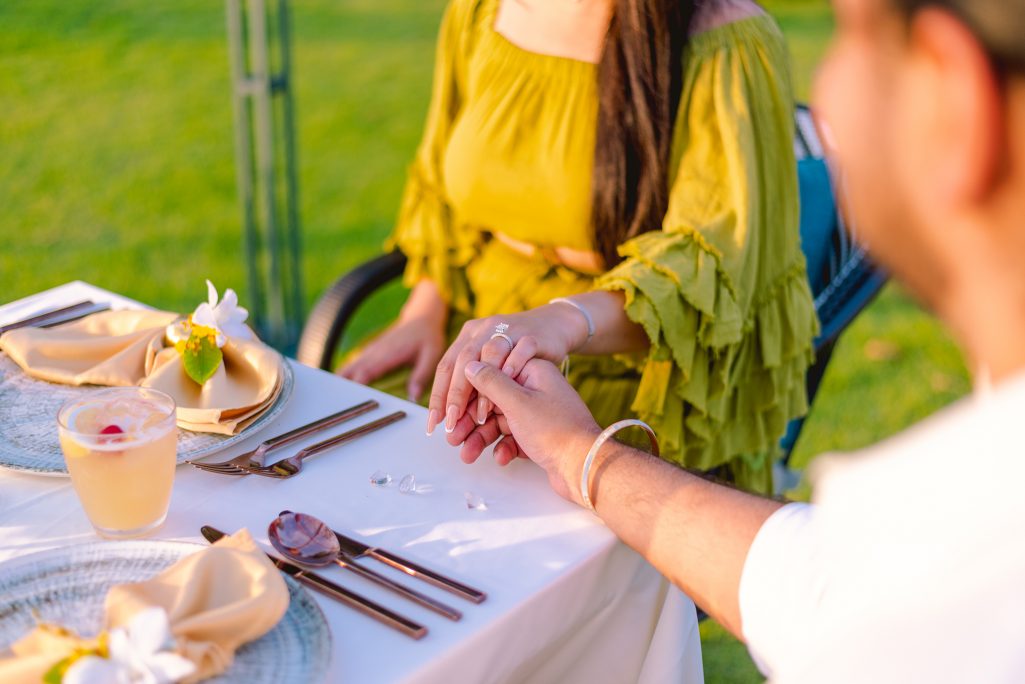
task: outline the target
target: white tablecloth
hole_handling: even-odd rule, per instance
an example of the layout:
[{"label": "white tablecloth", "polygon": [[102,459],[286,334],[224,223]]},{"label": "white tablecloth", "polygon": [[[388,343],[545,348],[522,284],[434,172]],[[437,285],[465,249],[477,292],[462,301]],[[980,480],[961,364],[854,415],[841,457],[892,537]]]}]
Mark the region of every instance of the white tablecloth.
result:
[{"label": "white tablecloth", "polygon": [[[267,430],[220,455],[226,458],[244,452],[263,439],[373,396],[382,406],[366,419],[403,408],[411,415],[402,422],[308,461],[302,475],[285,482],[256,477],[235,478],[204,473],[187,466],[178,468],[168,520],[153,538],[202,542],[198,527],[206,523],[231,532],[245,526],[265,545],[267,524],[282,508],[311,513],[335,526],[485,590],[490,598],[478,606],[408,578],[403,580],[465,611],[462,621],[450,622],[335,567],[323,574],[430,627],[429,635],[417,643],[316,593],[334,636],[330,682],[702,682],[701,653],[694,605],[637,554],[623,545],[595,517],[552,494],[541,471],[527,461],[500,468],[487,456],[471,467],[462,464],[440,430],[431,438],[425,437],[425,411],[417,406],[294,362],[296,389],[284,413]],[[0,561],[39,550],[97,539],[76,499],[69,480],[18,474],[0,469]],[[40,309],[85,298],[113,301],[118,307],[137,304],[77,281],[0,308],[0,324],[25,317]],[[369,475],[380,468],[397,480],[412,472],[419,492],[404,496],[395,485],[380,489],[369,484]],[[468,510],[463,499],[468,490],[485,498],[487,511]],[[400,577],[380,563],[365,561],[382,572]]]}]

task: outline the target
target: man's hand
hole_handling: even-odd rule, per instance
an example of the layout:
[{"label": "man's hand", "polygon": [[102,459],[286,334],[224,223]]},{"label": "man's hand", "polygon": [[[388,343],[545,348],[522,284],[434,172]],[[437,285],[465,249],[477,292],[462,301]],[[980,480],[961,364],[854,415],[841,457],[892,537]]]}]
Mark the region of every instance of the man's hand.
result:
[{"label": "man's hand", "polygon": [[484,426],[476,425],[469,415],[463,415],[451,437],[463,443],[461,457],[464,462],[473,463],[488,445],[500,439],[495,448],[495,457],[499,464],[505,465],[518,456],[526,457],[538,464],[547,472],[553,489],[565,498],[580,504],[580,497],[576,485],[586,453],[601,430],[580,398],[554,365],[548,362],[535,359],[528,362],[515,381],[495,367],[481,362],[469,362],[464,373],[480,396],[486,396],[493,402],[499,415],[490,417]]},{"label": "man's hand", "polygon": [[[650,455],[611,440],[602,449],[592,473],[591,486],[597,512],[610,530],[643,556],[729,630],[742,639],[738,588],[745,560],[759,528],[782,504],[709,482]],[[529,458],[545,469],[554,492],[581,506],[579,483],[583,460],[600,430],[582,401],[553,364],[535,359],[527,364],[516,382],[494,367],[480,362],[467,364],[466,377],[481,396],[487,396],[502,413],[478,427],[467,415],[458,422],[455,434],[464,438],[462,460],[473,462],[487,445],[500,439],[495,449],[496,459],[503,464],[519,455]]]}]

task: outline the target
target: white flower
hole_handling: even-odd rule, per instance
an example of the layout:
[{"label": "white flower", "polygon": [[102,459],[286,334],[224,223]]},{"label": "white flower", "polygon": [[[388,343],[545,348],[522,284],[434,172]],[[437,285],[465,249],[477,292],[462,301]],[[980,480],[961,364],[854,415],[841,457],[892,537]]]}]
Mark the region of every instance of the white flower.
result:
[{"label": "white flower", "polygon": [[63,684],[172,684],[194,673],[196,668],[192,662],[170,650],[174,646],[166,613],[163,609],[154,607],[139,612],[122,628],[111,630],[108,639],[109,658],[86,656],[74,662],[64,675]]},{"label": "white flower", "polygon": [[181,341],[182,342],[187,341],[190,335],[190,329],[185,318],[180,318],[165,328],[165,335],[170,344],[174,345]]},{"label": "white flower", "polygon": [[223,347],[228,337],[249,340],[255,339],[251,329],[243,323],[248,317],[248,311],[244,308],[238,306],[238,299],[236,293],[230,288],[225,291],[223,298],[218,303],[218,294],[214,285],[207,279],[208,293],[208,302],[200,304],[193,313],[192,320],[194,324],[212,328],[217,331],[217,347]]}]

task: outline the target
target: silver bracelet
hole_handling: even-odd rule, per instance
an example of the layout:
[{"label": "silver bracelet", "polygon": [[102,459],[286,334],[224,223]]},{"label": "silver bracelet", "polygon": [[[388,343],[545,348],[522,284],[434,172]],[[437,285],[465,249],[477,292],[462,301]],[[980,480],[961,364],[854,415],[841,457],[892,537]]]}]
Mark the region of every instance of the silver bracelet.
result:
[{"label": "silver bracelet", "polygon": [[576,309],[583,315],[586,320],[588,331],[587,339],[585,343],[589,342],[594,335],[596,331],[595,325],[592,317],[588,311],[580,304],[566,297],[560,297],[549,300],[549,304],[562,303],[567,304]]},{"label": "silver bracelet", "polygon": [[590,471],[599,450],[614,434],[625,428],[634,426],[642,428],[647,433],[651,443],[652,449],[651,453],[657,457],[660,453],[657,438],[652,428],[642,421],[635,419],[624,419],[611,425],[601,432],[592,445],[585,458],[581,474],[580,487],[581,497],[585,505],[590,511],[596,512],[589,493],[589,487]]}]

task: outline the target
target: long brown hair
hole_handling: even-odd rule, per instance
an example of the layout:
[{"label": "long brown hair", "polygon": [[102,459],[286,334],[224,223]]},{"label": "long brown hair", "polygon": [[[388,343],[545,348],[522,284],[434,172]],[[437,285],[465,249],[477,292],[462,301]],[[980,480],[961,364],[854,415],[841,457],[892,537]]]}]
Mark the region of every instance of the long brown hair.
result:
[{"label": "long brown hair", "polygon": [[660,228],[668,203],[669,187],[669,156],[682,83],[682,57],[696,0],[617,0],[598,70],[599,107],[592,187],[592,219],[595,246],[610,267],[619,261],[616,247],[631,237]]}]

